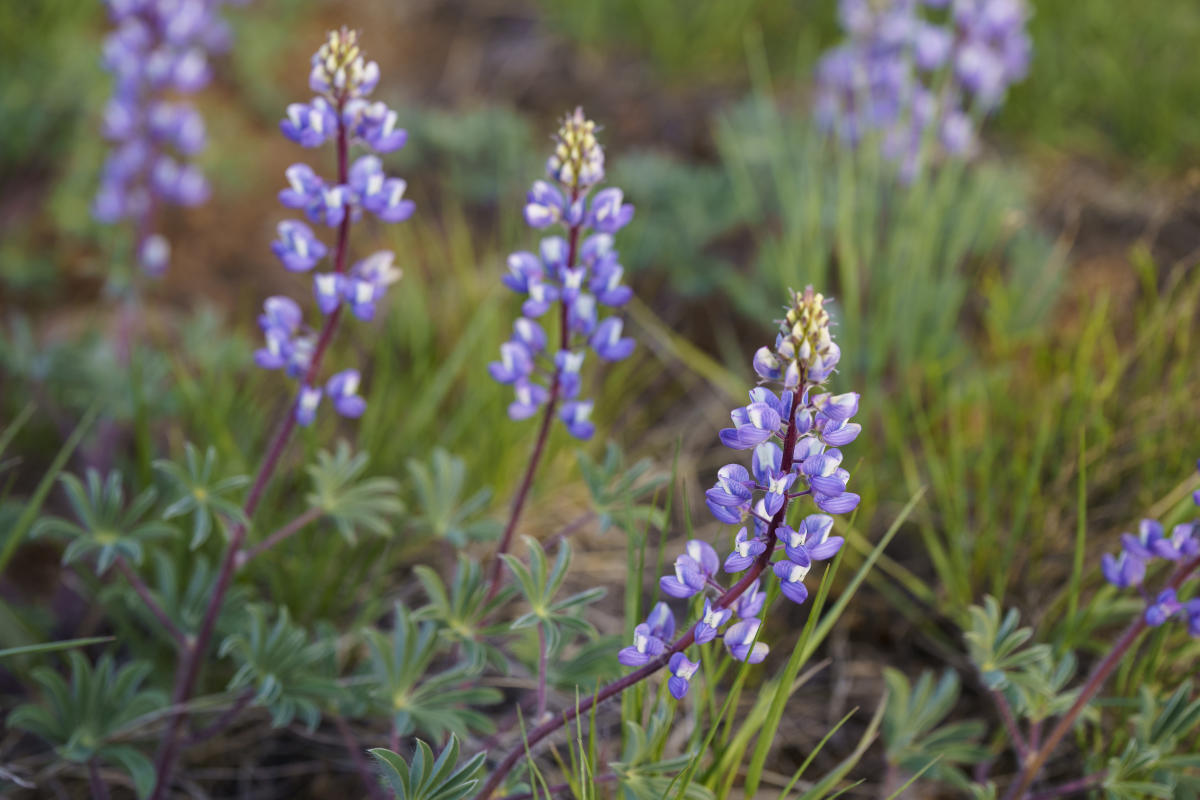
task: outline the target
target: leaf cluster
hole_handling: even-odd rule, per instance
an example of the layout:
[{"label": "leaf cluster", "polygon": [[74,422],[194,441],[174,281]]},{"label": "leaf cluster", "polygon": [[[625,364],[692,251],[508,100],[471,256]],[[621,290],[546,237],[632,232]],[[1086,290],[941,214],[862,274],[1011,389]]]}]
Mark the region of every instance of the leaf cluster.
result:
[{"label": "leaf cluster", "polygon": [[339,695],[338,688],[329,668],[330,645],[327,637],[318,637],[310,643],[308,632],[292,623],[286,608],[278,609],[274,624],[269,623],[267,608],[252,604],[245,610],[245,628],[226,637],[219,649],[219,656],[231,656],[239,667],[226,687],[232,691],[251,689],[255,692],[252,704],[269,710],[275,727],[287,725],[298,716],[311,730],[315,728],[320,719],[322,707]]},{"label": "leaf cluster", "polygon": [[139,796],[147,795],[154,781],[153,763],[139,748],[120,740],[143,718],[166,706],[166,697],[162,692],[141,687],[152,668],[148,662],[135,662],[117,668],[111,655],[103,655],[93,667],[78,650],[67,655],[70,667],[70,681],[48,666],[34,669],[33,677],[44,693],[44,705],[29,704],[18,707],[8,716],[7,724],[13,728],[29,731],[51,743],[61,758],[79,764],[95,760],[116,763],[132,777]]},{"label": "leaf cluster", "polygon": [[1200,728],[1200,697],[1193,697],[1193,684],[1186,680],[1169,696],[1161,698],[1145,686],[1139,693],[1137,714],[1133,718],[1133,736],[1120,754],[1112,756],[1107,762],[1102,787],[1108,797],[1114,800],[1131,800],[1148,797],[1168,798],[1200,796],[1200,756],[1196,749],[1196,738]]},{"label": "leaf cluster", "polygon": [[393,627],[390,635],[374,629],[364,632],[370,653],[366,671],[371,686],[370,697],[375,710],[390,715],[395,731],[401,736],[419,730],[435,739],[442,739],[448,734],[466,736],[474,732],[490,733],[495,728],[487,715],[475,710],[472,706],[493,704],[501,701],[501,694],[495,689],[479,686],[476,681],[483,667],[482,660],[470,659],[443,671],[431,674],[430,670],[439,651],[437,625],[429,621],[417,622],[404,604],[398,603],[394,606]]},{"label": "leaf cluster", "polygon": [[568,540],[561,540],[553,566],[549,564],[545,551],[537,540],[530,537],[523,537],[529,551],[529,566],[525,565],[520,559],[510,554],[501,554],[503,560],[516,579],[518,587],[529,608],[512,622],[510,627],[515,630],[539,627],[544,631],[550,653],[556,652],[567,635],[595,635],[595,629],[589,622],[578,615],[585,606],[603,597],[606,591],[602,586],[588,589],[559,600],[555,599],[567,575],[571,559],[571,549]]},{"label": "leaf cluster", "polygon": [[467,472],[465,462],[438,446],[433,451],[428,463],[413,459],[408,459],[407,468],[414,493],[413,508],[407,523],[417,535],[435,537],[461,548],[471,542],[494,539],[499,535],[501,526],[495,519],[477,517],[480,511],[486,507],[491,497],[491,490],[483,487],[466,498]]},{"label": "leaf cluster", "polygon": [[60,479],[77,522],[58,517],[43,517],[33,528],[33,535],[59,537],[70,540],[62,557],[63,564],[70,564],[90,555],[95,555],[97,572],[103,575],[119,556],[136,565],[142,563],[145,544],[176,534],[176,529],[159,519],[146,519],[157,499],[157,491],[152,487],[145,489],[127,504],[122,477],[117,470],[102,478],[98,470],[88,469],[85,483],[73,475],[63,474]]},{"label": "leaf cluster", "polygon": [[399,754],[381,747],[369,751],[379,764],[383,780],[393,793],[396,800],[462,800],[470,795],[478,783],[487,754],[480,752],[459,767],[459,739],[451,734],[448,744],[435,759],[432,749],[423,741],[417,740],[411,763],[405,761]]},{"label": "leaf cluster", "polygon": [[972,606],[969,610],[969,627],[964,636],[970,657],[980,673],[981,679],[987,688],[1003,693],[1017,713],[1037,723],[1063,712],[1073,703],[1078,691],[1065,688],[1077,669],[1075,657],[1069,651],[1056,660],[1050,645],[1042,643],[1030,643],[1033,636],[1032,628],[1019,627],[1019,612],[1013,608],[1002,614],[998,601],[989,595],[982,606]]},{"label": "leaf cluster", "polygon": [[386,537],[393,532],[393,519],[404,513],[404,506],[399,497],[399,483],[394,479],[380,476],[364,477],[369,462],[366,452],[352,453],[350,445],[344,441],[339,441],[333,453],[325,450],[318,453],[315,462],[307,468],[312,482],[312,490],[306,498],[310,506],[321,510],[348,542],[354,543],[358,532],[364,531]]},{"label": "leaf cluster", "polygon": [[924,670],[913,686],[899,670],[888,668],[883,672],[888,690],[888,701],[881,728],[887,761],[910,775],[922,773],[932,779],[948,783],[962,790],[970,783],[958,767],[978,763],[988,756],[988,751],[978,743],[986,730],[982,721],[972,720],[944,723],[957,703],[960,693],[960,682],[955,672],[947,669],[935,683],[933,671]]},{"label": "leaf cluster", "polygon": [[414,571],[428,599],[428,603],[413,613],[413,619],[433,621],[440,627],[440,634],[461,650],[465,661],[481,665],[489,664],[501,668],[505,660],[503,654],[487,640],[506,629],[507,624],[489,625],[486,621],[493,612],[511,597],[513,591],[508,587],[502,590],[491,600],[487,599],[488,589],[480,563],[466,556],[460,555],[451,581],[448,585],[433,568],[417,564]]},{"label": "leaf cluster", "polygon": [[214,519],[245,525],[249,524],[239,504],[225,496],[248,485],[250,481],[249,476],[237,475],[221,478],[216,476],[217,449],[211,445],[202,454],[190,441],[185,447],[183,463],[167,460],[159,460],[153,465],[172,482],[175,492],[174,498],[161,515],[164,520],[187,515],[192,517],[190,548],[194,550],[205,542],[212,530]]},{"label": "leaf cluster", "polygon": [[654,462],[645,457],[626,468],[624,453],[614,441],[608,441],[603,461],[595,461],[585,450],[578,451],[578,463],[582,477],[589,490],[598,520],[600,532],[606,532],[615,522],[625,527],[636,524],[661,528],[665,521],[665,511],[652,503],[638,502],[659,489],[666,483],[668,476],[650,473]]}]

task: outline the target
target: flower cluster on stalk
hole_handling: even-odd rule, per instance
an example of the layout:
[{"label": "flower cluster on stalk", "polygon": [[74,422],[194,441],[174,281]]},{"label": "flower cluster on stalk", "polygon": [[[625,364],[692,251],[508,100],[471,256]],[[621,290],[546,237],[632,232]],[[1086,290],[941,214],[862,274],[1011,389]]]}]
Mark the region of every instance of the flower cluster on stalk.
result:
[{"label": "flower cluster on stalk", "polygon": [[[835,556],[843,543],[842,537],[832,535],[833,515],[851,512],[860,504],[859,496],[847,490],[849,477],[840,448],[857,438],[862,426],[851,421],[860,406],[858,393],[832,394],[821,390],[839,362],[840,350],[830,335],[830,321],[823,296],[809,288],[794,297],[773,347],[762,347],[752,362],[762,383],[779,385],[779,395],[763,384],[750,392],[750,404],[732,411],[733,427],[720,431],[720,441],[730,449],[752,451],[751,468],[735,462],[719,469],[716,484],[706,492],[706,504],[719,522],[740,526],[724,561],[713,546],[699,539],[690,540],[674,562],[674,573],[660,578],[661,591],[672,598],[704,597],[703,613],[692,629],[693,643],[703,645],[721,636],[732,657],[755,664],[765,659],[769,645],[758,640],[766,594],[760,584],[768,568],[778,581],[785,598],[802,604],[809,596],[804,581],[813,564]],[[644,665],[668,652],[675,625],[669,607],[659,602],[646,622],[636,628],[634,644],[620,651],[619,661],[628,666]],[[681,650],[670,655],[668,688],[675,697],[682,698],[699,663],[690,661]],[[791,502],[806,496],[815,506],[814,512],[795,520]],[[717,578],[721,571],[733,576],[752,571],[728,589]]]},{"label": "flower cluster on stalk", "polygon": [[[388,224],[404,221],[414,212],[413,202],[405,198],[406,181],[387,175],[377,154],[393,152],[404,145],[408,134],[397,126],[396,113],[381,102],[368,100],[380,77],[377,63],[364,59],[356,31],[334,31],[313,57],[309,85],[316,95],[309,103],[291,104],[279,126],[287,138],[309,149],[333,143],[338,155],[338,180],[326,182],[309,164],[297,163],[286,169],[287,186],[278,195],[283,206],[303,212],[308,222],[293,219],[280,222],[272,250],[289,272],[312,272],[332,253],[332,265],[313,274],[314,301],[323,318],[318,328],[306,326],[299,303],[287,296],[268,297],[259,320],[266,344],[254,354],[259,367],[281,370],[301,383],[294,412],[300,425],[311,425],[322,399],[328,398],[341,416],[358,417],[365,411],[365,402],[359,394],[360,373],[353,369],[341,370],[320,384],[317,374],[321,352],[344,307],[361,320],[372,319],[389,286],[402,276],[391,251],[377,251],[346,268],[347,242],[351,224],[369,214]],[[338,240],[332,249],[321,241],[308,223],[334,229]],[[349,164],[347,152],[353,143],[370,151]]]},{"label": "flower cluster on stalk", "polygon": [[[1169,534],[1157,520],[1143,518],[1136,534],[1124,533],[1121,538],[1122,550],[1116,555],[1105,553],[1102,558],[1102,573],[1108,582],[1121,589],[1139,587],[1148,600],[1144,616],[1147,625],[1158,626],[1174,618],[1185,619],[1190,636],[1200,637],[1200,596],[1183,602],[1179,600],[1176,587],[1168,586],[1152,597],[1143,586],[1147,567],[1158,560],[1195,565],[1200,553],[1200,520],[1176,524]],[[1189,580],[1200,574],[1194,569],[1182,579]],[[1193,496],[1195,504],[1200,506],[1200,489]]]},{"label": "flower cluster on stalk", "polygon": [[104,0],[113,28],[104,41],[102,64],[114,78],[114,91],[103,112],[102,133],[111,146],[92,206],[93,217],[107,224],[127,219],[134,223],[136,260],[147,274],[160,275],[169,264],[170,246],[166,238],[154,230],[155,210],[160,203],[191,207],[204,203],[210,193],[207,180],[192,160],[206,146],[206,129],[202,115],[185,97],[205,87],[211,78],[210,54],[228,49],[230,30],[219,14],[221,5],[234,0]]},{"label": "flower cluster on stalk", "polygon": [[[602,319],[602,307],[619,308],[632,299],[631,289],[621,283],[624,271],[612,236],[633,219],[633,206],[624,202],[622,189],[609,187],[590,194],[604,178],[604,152],[596,138],[596,125],[578,109],[563,120],[546,166],[549,180],[537,180],[528,193],[524,210],[525,223],[537,230],[559,228],[563,234],[543,237],[536,252],[518,251],[507,257],[508,271],[501,280],[509,289],[526,296],[510,340],[500,346],[500,360],[488,365],[492,379],[513,387],[515,396],[507,411],[512,420],[528,419],[548,404],[550,414],[555,409],[572,437],[588,440],[595,431],[590,418],[594,401],[580,398],[583,364],[588,347],[603,361],[619,361],[631,355],[635,340],[624,335],[622,318],[612,315]],[[539,320],[555,309],[559,341],[553,345]]]},{"label": "flower cluster on stalk", "polygon": [[884,156],[901,164],[902,175],[911,176],[919,168],[925,137],[934,136],[948,155],[967,155],[975,148],[977,120],[1002,104],[1009,86],[1025,77],[1030,64],[1031,42],[1027,29],[1029,11],[1023,0],[839,0],[839,19],[848,39],[822,56],[817,69],[816,115],[821,126],[852,146],[877,131]]}]

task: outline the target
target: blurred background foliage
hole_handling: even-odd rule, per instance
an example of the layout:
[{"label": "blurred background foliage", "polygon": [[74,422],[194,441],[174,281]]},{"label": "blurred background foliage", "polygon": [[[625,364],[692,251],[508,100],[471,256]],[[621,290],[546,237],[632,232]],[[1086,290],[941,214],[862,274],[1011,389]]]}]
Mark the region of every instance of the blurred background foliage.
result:
[{"label": "blurred background foliage", "polygon": [[[1050,629],[1071,580],[1095,586],[1097,557],[1143,514],[1180,515],[1200,439],[1197,330],[1200,236],[1200,72],[1189,63],[1200,44],[1200,5],[1163,1],[1034,2],[1034,68],[985,131],[986,151],[976,164],[945,166],[898,187],[881,163],[834,148],[812,128],[806,95],[816,55],[837,38],[833,0],[486,0],[482,1],[258,0],[228,11],[238,44],[201,100],[213,141],[203,163],[215,185],[209,205],[166,220],[178,256],[167,279],[146,291],[130,381],[119,368],[113,341],[126,319],[106,288],[127,267],[129,242],[122,231],[95,226],[87,212],[104,149],[95,127],[109,84],[97,66],[104,13],[90,0],[0,3],[0,432],[0,546],[6,556],[0,638],[5,647],[96,632],[98,618],[79,606],[81,575],[61,573],[51,544],[25,545],[19,518],[32,504],[58,510],[65,499],[41,480],[48,469],[119,466],[148,486],[154,459],[211,443],[228,475],[251,472],[286,397],[280,379],[250,366],[260,299],[289,280],[269,254],[283,169],[303,154],[275,133],[284,104],[305,96],[306,60],[324,28],[343,22],[360,29],[387,77],[379,90],[401,113],[411,143],[388,163],[407,178],[419,211],[411,222],[354,244],[359,253],[394,247],[406,274],[378,322],[349,329],[337,346],[364,364],[369,406],[359,425],[325,419],[290,455],[298,468],[342,436],[369,455],[367,474],[397,479],[407,513],[399,530],[349,543],[325,522],[251,565],[248,582],[267,588],[301,627],[330,621],[343,630],[374,622],[418,590],[406,566],[418,552],[446,569],[446,551],[494,532],[528,453],[533,430],[506,420],[507,391],[486,378],[485,365],[508,334],[516,303],[498,283],[505,253],[531,244],[520,220],[521,196],[540,166],[551,120],[578,102],[603,123],[612,180],[639,209],[619,244],[638,297],[630,313],[640,348],[596,389],[598,429],[664,471],[677,456],[682,506],[711,533],[698,497],[722,459],[715,433],[751,382],[750,354],[770,336],[786,290],[813,283],[835,297],[844,360],[836,388],[862,391],[868,432],[852,450],[863,510],[848,531],[853,565],[921,485],[928,492],[838,634],[858,657],[918,671],[962,647],[945,622],[965,623],[968,607],[988,592]],[[566,436],[555,432],[524,531],[545,539],[597,511]],[[576,560],[588,582],[618,587],[626,580],[619,540],[585,528]],[[129,649],[164,666],[166,648],[137,634],[136,611],[115,605],[106,611]],[[853,703],[873,706],[884,681],[878,672],[828,707],[833,722]],[[156,584],[183,605],[197,588],[176,586],[179,563],[195,556],[181,543]],[[275,498],[311,491],[309,476],[299,468],[270,489]],[[1072,646],[1094,647],[1096,631],[1070,616]],[[286,521],[267,497],[257,535]],[[799,753],[827,727],[790,730]],[[212,563],[221,544],[212,536],[199,555]],[[586,464],[606,454],[599,436]],[[90,410],[99,419],[72,438]]]}]

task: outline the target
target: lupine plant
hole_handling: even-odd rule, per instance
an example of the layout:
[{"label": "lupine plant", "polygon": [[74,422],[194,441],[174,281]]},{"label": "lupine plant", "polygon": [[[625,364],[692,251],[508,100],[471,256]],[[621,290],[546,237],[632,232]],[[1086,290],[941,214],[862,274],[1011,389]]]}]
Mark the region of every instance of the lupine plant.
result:
[{"label": "lupine plant", "polygon": [[823,55],[817,70],[816,116],[820,124],[851,146],[876,133],[885,157],[900,163],[901,175],[914,176],[927,152],[925,140],[929,132],[949,156],[965,156],[977,148],[977,121],[1001,105],[1009,86],[1023,78],[1028,70],[1031,46],[1026,24],[1029,12],[1022,0],[838,0],[839,19],[848,40]]},{"label": "lupine plant", "polygon": [[[835,341],[836,322],[853,329],[875,309],[858,300],[893,284],[840,277],[845,310],[811,287],[789,294],[772,344],[740,354],[758,380],[725,428],[705,436],[714,452],[739,451],[733,463],[700,467],[710,519],[693,526],[690,499],[647,458],[628,467],[612,442],[601,461],[583,449],[578,460],[588,510],[563,526],[526,511],[541,466],[568,435],[582,447],[603,430],[605,387],[585,363],[623,361],[635,353],[620,308],[646,319],[626,284],[615,237],[634,217],[621,189],[608,185],[598,125],[577,108],[561,120],[543,176],[525,194],[523,221],[545,238],[508,258],[502,284],[520,296],[520,313],[488,374],[513,392],[507,415],[531,443],[505,519],[488,517],[489,489],[472,481],[467,461],[441,446],[402,456],[399,479],[374,473],[367,453],[324,437],[369,414],[402,416],[410,405],[380,402],[381,363],[352,359],[337,337],[343,322],[383,320],[399,275],[395,254],[358,243],[415,213],[404,181],[386,171],[383,158],[407,143],[398,112],[373,97],[381,76],[352,30],[332,32],[310,62],[311,101],[289,105],[279,127],[288,144],[332,154],[333,174],[305,162],[288,167],[278,201],[289,211],[269,248],[288,274],[304,273],[302,290],[263,301],[254,381],[273,390],[273,425],[261,453],[238,453],[240,442],[178,443],[177,458],[148,459],[142,480],[91,467],[59,481],[62,516],[35,517],[54,477],[27,508],[34,536],[60,540],[74,590],[105,613],[106,637],[0,650],[3,660],[71,650],[63,670],[42,663],[24,673],[33,699],[6,717],[20,748],[36,737],[53,748],[46,771],[72,774],[97,799],[124,785],[153,800],[195,790],[186,763],[200,760],[199,745],[239,726],[272,725],[299,739],[341,740],[345,758],[371,800],[483,800],[556,797],[709,800],[760,796],[790,723],[815,723],[823,737],[791,742],[803,757],[778,797],[832,798],[853,788],[852,773],[880,735],[884,797],[922,781],[980,799],[1039,800],[1094,791],[1118,798],[1198,794],[1200,700],[1165,651],[1200,633],[1200,523],[1144,523],[1099,563],[1108,585],[1082,603],[1086,560],[1079,545],[1064,614],[1053,604],[1038,634],[991,597],[941,627],[964,626],[965,674],[884,670],[885,693],[872,717],[822,725],[813,702],[792,702],[827,671],[814,657],[876,565],[905,578],[905,566],[881,556],[921,497],[919,491],[873,546],[855,512],[877,504],[851,490],[847,454],[866,426],[872,445],[895,436],[845,383],[882,398],[893,371],[860,368],[869,346],[889,360],[904,342],[867,342],[869,330]],[[844,0],[839,9],[850,40],[822,62],[818,118],[853,145],[873,132],[904,173],[917,169],[931,133],[951,155],[971,151],[978,122],[1026,70],[1026,7],[1020,0]],[[220,0],[109,0],[118,29],[107,50],[119,93],[104,115],[106,130],[118,143],[95,206],[101,217],[134,219],[142,267],[160,273],[170,250],[155,230],[156,203],[200,199],[208,190],[198,172],[173,160],[203,144],[199,116],[164,93],[194,90],[208,76],[200,50],[221,45]],[[395,595],[359,585],[347,564],[332,562],[333,586],[289,586],[275,569],[290,559],[309,562],[326,535],[400,580]],[[605,614],[609,588],[571,570],[588,545],[574,536],[593,524],[597,534],[624,534],[623,614]],[[361,608],[352,624],[310,598],[333,591]],[[996,724],[968,717],[958,700],[972,694],[994,705]],[[1081,756],[1068,766],[1049,761],[1074,731]],[[921,315],[899,293],[890,308],[912,329]],[[1109,626],[1132,613],[1127,630],[1094,655]],[[1100,692],[1115,682],[1116,696],[1137,685],[1137,699],[1102,702]],[[855,243],[839,231],[837,257],[851,262]],[[880,466],[870,450],[855,488]],[[897,266],[926,248],[898,247]],[[0,763],[0,780],[30,781]],[[923,598],[930,590],[911,580],[903,588]],[[253,476],[229,466],[258,460]],[[11,440],[12,427],[0,431],[0,456]],[[910,282],[916,267],[887,278]],[[858,207],[837,201],[839,218]]]},{"label": "lupine plant", "polygon": [[[597,125],[578,108],[564,119],[555,136],[555,148],[546,163],[547,180],[536,180],[527,194],[523,217],[533,229],[561,228],[565,234],[542,238],[535,253],[523,250],[509,255],[503,284],[513,291],[528,296],[513,327],[513,338],[500,346],[500,360],[488,365],[492,379],[513,386],[515,397],[507,412],[513,420],[525,420],[541,412],[537,437],[498,547],[501,555],[508,551],[557,415],[573,438],[588,440],[596,429],[591,419],[593,400],[581,399],[583,363],[589,347],[603,362],[625,360],[633,351],[634,339],[623,336],[623,323],[619,315],[600,319],[601,307],[620,308],[632,298],[632,290],[621,283],[624,272],[612,236],[632,220],[634,209],[618,187],[609,187],[589,194],[605,177],[605,156],[597,138]],[[538,320],[550,312],[557,334],[552,340]],[[497,558],[491,575],[493,591],[498,587],[501,561]]]},{"label": "lupine plant", "polygon": [[136,261],[147,274],[159,275],[168,267],[171,249],[167,238],[158,231],[158,209],[164,204],[191,207],[205,202],[210,193],[208,182],[193,159],[204,150],[207,136],[203,116],[185,97],[204,88],[212,78],[211,54],[227,50],[231,33],[220,15],[221,6],[230,0],[104,0],[114,30],[105,38],[103,64],[114,80],[114,92],[104,111],[102,133],[113,147],[104,165],[101,182],[93,203],[93,216],[103,224],[129,220],[133,227]]},{"label": "lupine plant", "polygon": [[[317,96],[310,103],[291,105],[280,127],[287,138],[309,149],[329,144],[335,155],[336,177],[326,181],[307,163],[290,166],[280,202],[335,232],[335,242],[327,247],[303,221],[285,220],[271,249],[289,272],[310,272],[329,256],[329,267],[314,274],[312,294],[319,317],[310,327],[299,302],[287,296],[269,297],[259,318],[266,344],[254,354],[258,366],[281,370],[296,381],[254,479],[221,476],[210,448],[202,459],[189,444],[186,465],[160,464],[175,499],[157,521],[144,519],[157,500],[154,488],[145,490],[127,508],[120,475],[89,473],[86,486],[69,475],[64,481],[78,522],[47,518],[37,532],[68,537],[67,562],[93,555],[100,574],[114,564],[174,643],[178,665],[149,786],[143,787],[141,770],[134,776],[152,799],[167,797],[179,755],[197,735],[187,731],[190,704],[220,621],[228,621],[227,604],[235,575],[256,557],[326,515],[347,534],[355,529],[388,530],[384,518],[398,511],[394,482],[381,479],[355,482],[364,461],[341,452],[316,465],[311,509],[255,544],[248,541],[263,494],[279,472],[295,427],[313,425],[325,398],[342,417],[359,417],[365,409],[359,370],[350,367],[329,374],[325,361],[345,308],[359,319],[371,320],[389,285],[400,277],[389,251],[375,252],[350,266],[350,228],[369,214],[388,224],[403,221],[413,213],[413,203],[404,198],[405,181],[385,174],[378,155],[403,147],[406,135],[387,106],[369,99],[379,80],[378,65],[364,58],[356,33],[344,29],[332,33],[313,57],[308,83]],[[315,724],[318,708],[312,695],[328,694],[329,685],[308,675],[323,657],[324,644],[306,645],[307,633],[292,626],[284,608],[270,626],[264,609],[249,615],[249,629],[228,636],[219,650],[242,663],[229,684],[237,699],[226,722],[251,703],[270,707],[277,723],[287,723],[298,711]],[[139,575],[146,544],[173,533],[170,518],[192,516],[191,550],[205,544],[217,518],[225,535],[218,568],[210,577],[203,559],[192,562],[205,588],[201,616],[186,618]],[[210,3],[114,5],[127,36],[144,35],[149,13],[171,43],[188,43],[205,31]],[[163,60],[175,50],[123,50],[136,88],[150,66],[138,60]],[[191,51],[165,62],[189,77],[191,87],[207,73],[202,53]],[[232,504],[224,494],[250,486],[241,505]],[[368,150],[351,162],[351,147]]]},{"label": "lupine plant", "polygon": [[[1082,683],[1074,682],[1077,659],[1072,649],[1034,641],[1034,630],[1021,626],[1017,609],[1004,610],[992,596],[972,608],[964,639],[979,684],[994,702],[1001,726],[989,749],[982,739],[983,725],[975,720],[946,720],[960,689],[955,673],[945,673],[935,693],[931,691],[932,675],[924,674],[912,690],[904,676],[894,670],[887,678],[902,706],[885,732],[892,770],[920,774],[980,798],[1056,798],[1098,791],[1111,798],[1191,796],[1199,786],[1194,744],[1200,732],[1200,699],[1195,698],[1190,679],[1163,688],[1152,683],[1140,685],[1136,704],[1107,702],[1101,695],[1114,673],[1146,669],[1136,663],[1140,647],[1158,651],[1177,631],[1200,638],[1200,600],[1193,596],[1200,573],[1200,520],[1181,522],[1168,531],[1156,520],[1144,519],[1135,534],[1122,534],[1120,553],[1102,555],[1100,570],[1105,580],[1119,591],[1140,590],[1141,598],[1132,605],[1133,617],[1123,632],[1107,644]],[[1049,760],[1069,734],[1115,716],[1129,724],[1129,733],[1110,723],[1085,761],[1083,774],[1062,776],[1046,785]],[[1126,612],[1130,605],[1105,603],[1100,595],[1094,611],[1082,613],[1100,622]],[[1004,782],[991,777],[991,768],[1006,749],[1010,752],[1016,771]],[[1157,641],[1148,644],[1146,633],[1158,630]],[[1133,708],[1132,713],[1119,714],[1106,708]],[[975,764],[969,775],[961,768]],[[1200,506],[1199,489],[1192,499]]]}]

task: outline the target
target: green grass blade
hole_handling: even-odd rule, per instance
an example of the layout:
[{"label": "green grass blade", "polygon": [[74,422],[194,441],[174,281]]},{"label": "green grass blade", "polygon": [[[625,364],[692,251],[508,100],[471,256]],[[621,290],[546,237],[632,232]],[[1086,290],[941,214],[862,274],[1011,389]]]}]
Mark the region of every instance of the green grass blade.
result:
[{"label": "green grass blade", "polygon": [[47,653],[84,647],[113,641],[115,637],[108,636],[91,637],[57,641],[0,649],[0,658],[23,655]]},{"label": "green grass blade", "polygon": [[24,539],[39,513],[46,498],[66,463],[81,441],[98,414],[98,406],[93,406],[85,414],[77,426],[57,454],[3,543],[3,548],[0,552],[0,575],[4,571],[19,545]]}]

